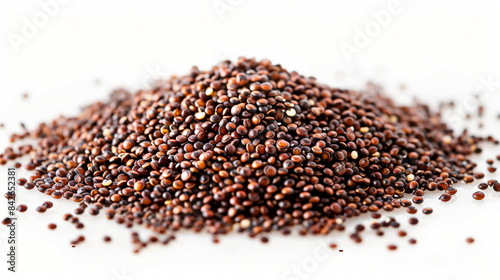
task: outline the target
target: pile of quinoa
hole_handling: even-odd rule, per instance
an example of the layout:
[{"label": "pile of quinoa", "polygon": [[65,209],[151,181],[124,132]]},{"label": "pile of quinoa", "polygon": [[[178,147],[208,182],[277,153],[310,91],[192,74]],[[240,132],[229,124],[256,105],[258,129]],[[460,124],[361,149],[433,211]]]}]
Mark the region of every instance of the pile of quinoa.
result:
[{"label": "pile of quinoa", "polygon": [[[468,135],[466,131],[457,136],[442,120],[440,114],[421,103],[401,107],[375,86],[359,91],[333,88],[264,60],[240,58],[236,62],[224,61],[206,71],[193,67],[187,75],[161,81],[153,88],[131,93],[121,89],[113,92],[108,101],[91,104],[74,117],[60,117],[48,123],[42,123],[34,130],[12,136],[12,142],[28,138],[36,140],[36,145],[23,144],[15,148],[6,148],[0,158],[0,165],[27,155],[31,159],[25,167],[33,172],[29,178],[19,178],[18,184],[58,199],[64,198],[78,203],[74,214],[81,214],[88,208],[92,216],[103,212],[107,218],[130,227],[141,225],[161,235],[182,229],[204,230],[216,235],[233,231],[246,232],[253,236],[273,231],[289,233],[292,228],[298,228],[301,234],[326,234],[334,230],[343,230],[346,219],[370,212],[389,211],[400,207],[414,208],[412,204],[421,204],[427,191],[442,191],[440,199],[447,202],[456,191],[452,185],[460,181],[470,183],[482,175],[474,174],[475,164],[468,159],[472,154],[481,152],[478,143],[486,141],[497,143],[492,137],[485,138]],[[78,224],[78,219],[67,214],[64,218]]]}]

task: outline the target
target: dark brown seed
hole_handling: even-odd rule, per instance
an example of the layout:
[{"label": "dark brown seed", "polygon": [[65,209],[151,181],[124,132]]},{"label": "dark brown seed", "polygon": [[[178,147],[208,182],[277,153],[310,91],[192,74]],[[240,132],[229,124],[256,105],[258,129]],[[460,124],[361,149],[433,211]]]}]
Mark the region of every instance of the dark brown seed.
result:
[{"label": "dark brown seed", "polygon": [[454,189],[456,188],[450,186],[450,187],[447,188],[446,193],[451,195],[455,195],[457,193],[457,189]]},{"label": "dark brown seed", "polygon": [[496,182],[492,185],[493,190],[496,192],[500,192],[500,183]]},{"label": "dark brown seed", "polygon": [[360,232],[364,231],[365,227],[363,226],[365,225],[359,224],[355,226],[355,230],[356,232]]},{"label": "dark brown seed", "polygon": [[111,237],[109,236],[104,236],[103,241],[104,239],[104,242],[108,243],[112,241]]},{"label": "dark brown seed", "polygon": [[372,213],[372,215],[371,215],[373,219],[377,219],[381,218],[382,215],[379,213]]},{"label": "dark brown seed", "polygon": [[418,204],[419,204],[423,203],[424,199],[422,197],[418,196],[416,197],[415,197],[412,199],[413,203]]},{"label": "dark brown seed", "polygon": [[474,176],[475,179],[483,179],[485,176],[485,174],[483,173],[475,173]]},{"label": "dark brown seed", "polygon": [[424,214],[428,215],[432,213],[433,213],[433,209],[431,208],[423,208],[422,211]]},{"label": "dark brown seed", "polygon": [[27,205],[23,204],[20,204],[19,206],[18,204],[17,211],[23,213],[21,212],[26,212],[28,208]]},{"label": "dark brown seed", "polygon": [[28,181],[24,178],[20,178],[17,180],[17,184],[20,186],[24,186],[27,182]]},{"label": "dark brown seed", "polygon": [[446,202],[450,200],[451,200],[451,195],[446,193],[445,193],[443,194],[438,198],[442,201],[445,202]]},{"label": "dark brown seed", "polygon": [[409,243],[413,245],[417,243],[417,240],[413,238],[410,238],[409,241]]},{"label": "dark brown seed", "polygon": [[481,190],[486,190],[488,188],[488,184],[486,183],[482,183],[478,185],[478,188]]},{"label": "dark brown seed", "polygon": [[11,218],[6,217],[6,218],[3,219],[2,222],[3,225],[7,225],[11,224],[12,221]]},{"label": "dark brown seed", "polygon": [[42,213],[46,212],[47,208],[44,206],[38,206],[36,209],[37,212]]},{"label": "dark brown seed", "polygon": [[42,204],[45,208],[49,209],[53,207],[53,203],[49,201],[47,201]]},{"label": "dark brown seed", "polygon": [[409,224],[411,225],[415,225],[419,223],[417,222],[419,222],[417,218],[413,217],[409,219]]},{"label": "dark brown seed", "polygon": [[478,191],[474,193],[473,193],[472,197],[476,200],[480,200],[484,199],[485,195],[483,192],[479,191]]}]

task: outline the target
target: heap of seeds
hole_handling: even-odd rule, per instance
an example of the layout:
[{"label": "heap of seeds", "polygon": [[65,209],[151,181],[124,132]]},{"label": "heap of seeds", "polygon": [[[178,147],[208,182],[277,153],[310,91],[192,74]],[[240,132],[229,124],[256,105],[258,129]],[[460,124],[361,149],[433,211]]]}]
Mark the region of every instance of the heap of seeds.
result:
[{"label": "heap of seeds", "polygon": [[[19,184],[59,199],[70,199],[80,204],[75,214],[81,214],[87,206],[93,216],[105,211],[106,216],[130,227],[141,224],[161,234],[184,228],[200,231],[204,229],[213,234],[223,234],[234,230],[255,235],[275,230],[288,233],[291,226],[300,225],[302,233],[325,234],[336,229],[342,229],[345,219],[365,213],[411,206],[411,200],[401,200],[406,195],[416,195],[414,203],[422,203],[425,191],[444,191],[442,200],[448,200],[456,191],[450,186],[459,181],[472,182],[476,165],[468,160],[468,156],[481,151],[477,146],[478,142],[496,140],[470,136],[465,132],[457,136],[441,121],[439,112],[432,112],[426,105],[399,106],[373,86],[363,92],[332,88],[273,64],[269,61],[240,58],[234,63],[226,60],[206,72],[194,67],[188,75],[163,81],[155,88],[130,94],[122,90],[115,91],[108,102],[97,102],[85,108],[78,117],[62,118],[41,125],[35,130],[12,138],[17,140],[27,137],[39,139],[37,145],[21,145],[19,149],[7,148],[1,157],[4,163],[29,153],[31,160],[25,167],[34,172],[30,178],[19,180]],[[39,206],[38,211],[51,207]],[[412,225],[419,221],[412,217]]]}]

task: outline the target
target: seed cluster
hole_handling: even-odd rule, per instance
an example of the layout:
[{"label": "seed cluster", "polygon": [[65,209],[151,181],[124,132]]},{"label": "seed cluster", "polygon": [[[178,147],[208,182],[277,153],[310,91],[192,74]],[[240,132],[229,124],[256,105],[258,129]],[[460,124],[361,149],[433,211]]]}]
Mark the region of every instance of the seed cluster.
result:
[{"label": "seed cluster", "polygon": [[[28,136],[39,140],[38,145],[20,145],[17,151],[8,147],[0,158],[5,162],[29,153],[31,160],[25,167],[34,173],[27,179],[20,178],[17,184],[45,193],[55,199],[65,198],[80,203],[74,214],[80,215],[87,209],[92,216],[104,212],[105,216],[129,227],[141,224],[161,234],[182,228],[221,234],[235,230],[255,235],[279,229],[286,233],[291,226],[302,225],[301,233],[325,234],[333,230],[342,230],[345,219],[369,212],[406,207],[409,213],[417,213],[412,203],[421,204],[426,191],[443,190],[441,201],[448,201],[456,191],[451,185],[462,180],[468,183],[473,181],[475,164],[467,159],[470,154],[482,152],[476,145],[483,141],[496,142],[490,137],[486,139],[462,134],[457,136],[441,121],[439,112],[432,112],[426,105],[398,106],[375,86],[359,92],[329,87],[264,60],[240,58],[236,62],[224,61],[206,72],[194,67],[188,75],[160,82],[156,88],[131,94],[122,90],[115,91],[108,102],[98,102],[86,107],[78,117],[61,117],[49,123],[42,123],[36,130],[14,137],[14,141]],[[35,209],[43,213],[53,205],[44,204]],[[359,226],[352,239],[361,240],[358,233],[363,230]],[[64,217],[76,224],[81,224],[68,214]],[[404,195],[416,195],[412,200],[403,199]],[[417,218],[411,218],[410,224],[418,223]],[[83,242],[81,237],[73,243]],[[433,210],[423,210],[429,215]]]}]

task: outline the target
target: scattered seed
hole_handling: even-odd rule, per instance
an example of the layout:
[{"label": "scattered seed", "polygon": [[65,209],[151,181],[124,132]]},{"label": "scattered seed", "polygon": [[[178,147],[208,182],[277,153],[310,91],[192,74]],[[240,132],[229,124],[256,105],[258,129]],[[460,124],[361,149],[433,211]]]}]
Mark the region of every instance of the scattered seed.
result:
[{"label": "scattered seed", "polygon": [[419,211],[418,210],[416,207],[412,206],[411,206],[407,208],[407,212],[410,214],[415,214]]},{"label": "scattered seed", "polygon": [[480,200],[484,199],[485,195],[483,192],[479,191],[478,191],[474,193],[473,193],[472,197],[476,200]]},{"label": "scattered seed", "polygon": [[3,225],[7,225],[11,224],[12,221],[11,218],[6,217],[6,218],[3,219],[2,222]]},{"label": "scattered seed", "polygon": [[47,201],[42,204],[46,209],[49,209],[53,207],[53,203],[49,201]]},{"label": "scattered seed", "polygon": [[19,206],[18,204],[17,211],[22,213],[27,211],[28,207],[28,206],[24,204],[20,204]]},{"label": "scattered seed", "polygon": [[409,224],[411,225],[415,225],[419,223],[417,222],[419,222],[417,218],[413,217],[409,219]]},{"label": "scattered seed", "polygon": [[451,195],[447,193],[443,193],[439,198],[440,200],[444,202],[449,202],[447,201],[451,200]]},{"label": "scattered seed", "polygon": [[388,250],[392,251],[397,250],[398,247],[395,245],[393,244],[391,244],[387,246]]},{"label": "scattered seed", "polygon": [[478,185],[478,188],[481,190],[486,190],[488,188],[488,184],[486,183],[482,183]]},{"label": "scattered seed", "polygon": [[429,214],[433,213],[433,209],[428,207],[427,208],[423,208],[422,210],[423,214],[429,215]]}]

